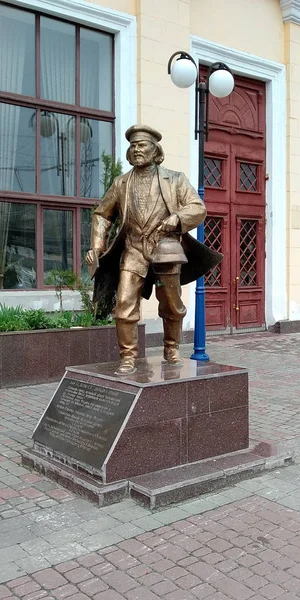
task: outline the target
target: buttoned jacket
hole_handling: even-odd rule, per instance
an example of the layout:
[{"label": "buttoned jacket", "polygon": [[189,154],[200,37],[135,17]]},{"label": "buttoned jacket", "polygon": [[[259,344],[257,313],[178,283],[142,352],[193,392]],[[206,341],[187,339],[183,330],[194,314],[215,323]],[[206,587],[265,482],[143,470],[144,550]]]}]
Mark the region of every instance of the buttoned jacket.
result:
[{"label": "buttoned jacket", "polygon": [[[201,224],[206,217],[206,209],[198,194],[183,173],[166,169],[160,166],[157,171],[161,199],[169,214],[177,214],[180,221],[180,231],[182,235],[182,244],[189,263],[182,266],[181,283],[184,284],[194,280],[220,262],[222,255],[197,242],[198,241],[187,233]],[[111,187],[94,212],[92,220],[91,248],[105,250],[99,260],[99,267],[96,272],[95,279],[95,295],[101,293],[101,286],[107,287],[108,278],[113,286],[117,286],[120,267],[120,259],[124,252],[126,237],[126,220],[130,198],[130,186],[133,173],[133,169],[127,173],[116,178]],[[120,225],[118,234],[112,242],[105,248],[106,242],[111,224],[118,216],[120,220]],[[146,274],[143,296],[150,297],[154,280],[152,268]],[[154,228],[150,213],[143,230],[144,235],[150,235]]]}]

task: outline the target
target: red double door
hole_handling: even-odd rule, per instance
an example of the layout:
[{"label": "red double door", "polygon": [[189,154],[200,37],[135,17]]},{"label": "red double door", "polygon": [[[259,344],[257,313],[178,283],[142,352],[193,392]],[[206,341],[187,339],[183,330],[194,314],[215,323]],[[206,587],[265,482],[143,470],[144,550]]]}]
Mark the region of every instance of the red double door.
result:
[{"label": "red double door", "polygon": [[265,166],[266,146],[265,123],[265,87],[263,83],[236,77],[234,91],[228,98],[218,99],[210,96],[210,129],[209,140],[205,147],[205,202],[208,213],[205,223],[205,243],[224,254],[224,261],[206,277],[206,322],[208,330],[220,330],[231,332],[238,330],[261,329],[265,327],[265,183],[266,177]]}]

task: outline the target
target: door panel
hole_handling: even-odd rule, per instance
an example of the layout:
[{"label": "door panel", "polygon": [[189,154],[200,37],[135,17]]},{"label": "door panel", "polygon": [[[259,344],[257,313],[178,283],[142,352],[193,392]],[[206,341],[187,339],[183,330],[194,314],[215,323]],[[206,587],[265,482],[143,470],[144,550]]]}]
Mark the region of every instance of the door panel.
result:
[{"label": "door panel", "polygon": [[263,210],[258,207],[252,207],[250,212],[249,207],[239,206],[232,207],[231,217],[232,246],[238,249],[231,262],[232,282],[232,299],[231,322],[233,329],[241,329],[253,327],[262,327],[264,324],[264,307],[265,303],[264,292],[264,234],[265,226]]},{"label": "door panel", "polygon": [[265,149],[260,149],[252,148],[247,145],[239,144],[231,144],[231,171],[232,193],[232,200],[233,204],[241,204],[249,206],[254,206],[258,205],[264,207],[265,205]]},{"label": "door panel", "polygon": [[230,298],[230,242],[229,213],[228,206],[210,203],[210,207],[208,213],[205,223],[204,231],[205,235],[205,244],[224,254],[224,258],[221,264],[219,265],[205,277],[206,299],[206,323],[208,329],[219,329],[226,330],[229,326]]},{"label": "door panel", "polygon": [[263,83],[236,77],[235,90],[228,99],[217,99],[210,96],[210,140],[205,147],[205,201],[208,213],[205,225],[205,243],[225,255],[221,265],[205,278],[206,294],[206,322],[208,330],[232,331],[253,328],[264,328],[265,286],[265,159],[266,149],[265,126],[265,88]]}]

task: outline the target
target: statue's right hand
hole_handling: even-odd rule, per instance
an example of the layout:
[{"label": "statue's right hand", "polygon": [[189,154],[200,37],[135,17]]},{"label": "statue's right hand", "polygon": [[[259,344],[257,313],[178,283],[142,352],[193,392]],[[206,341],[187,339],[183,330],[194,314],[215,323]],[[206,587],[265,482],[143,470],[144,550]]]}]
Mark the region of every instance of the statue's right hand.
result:
[{"label": "statue's right hand", "polygon": [[93,262],[93,254],[94,256],[93,250],[89,250],[86,255],[85,260],[85,261],[87,265],[91,265]]},{"label": "statue's right hand", "polygon": [[95,254],[99,257],[102,251],[94,249],[90,249],[87,253],[85,259],[85,263],[86,261],[87,265],[92,265],[95,259]]}]

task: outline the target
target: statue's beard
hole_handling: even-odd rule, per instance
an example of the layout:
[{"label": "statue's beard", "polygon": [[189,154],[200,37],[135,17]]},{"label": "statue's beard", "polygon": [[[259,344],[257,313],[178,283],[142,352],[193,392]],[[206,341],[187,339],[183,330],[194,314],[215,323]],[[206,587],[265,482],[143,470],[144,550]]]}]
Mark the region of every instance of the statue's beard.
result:
[{"label": "statue's beard", "polygon": [[134,166],[139,168],[143,168],[148,167],[154,164],[154,162],[153,158],[149,159],[151,158],[148,159],[142,156],[137,156],[132,158],[131,163]]}]

